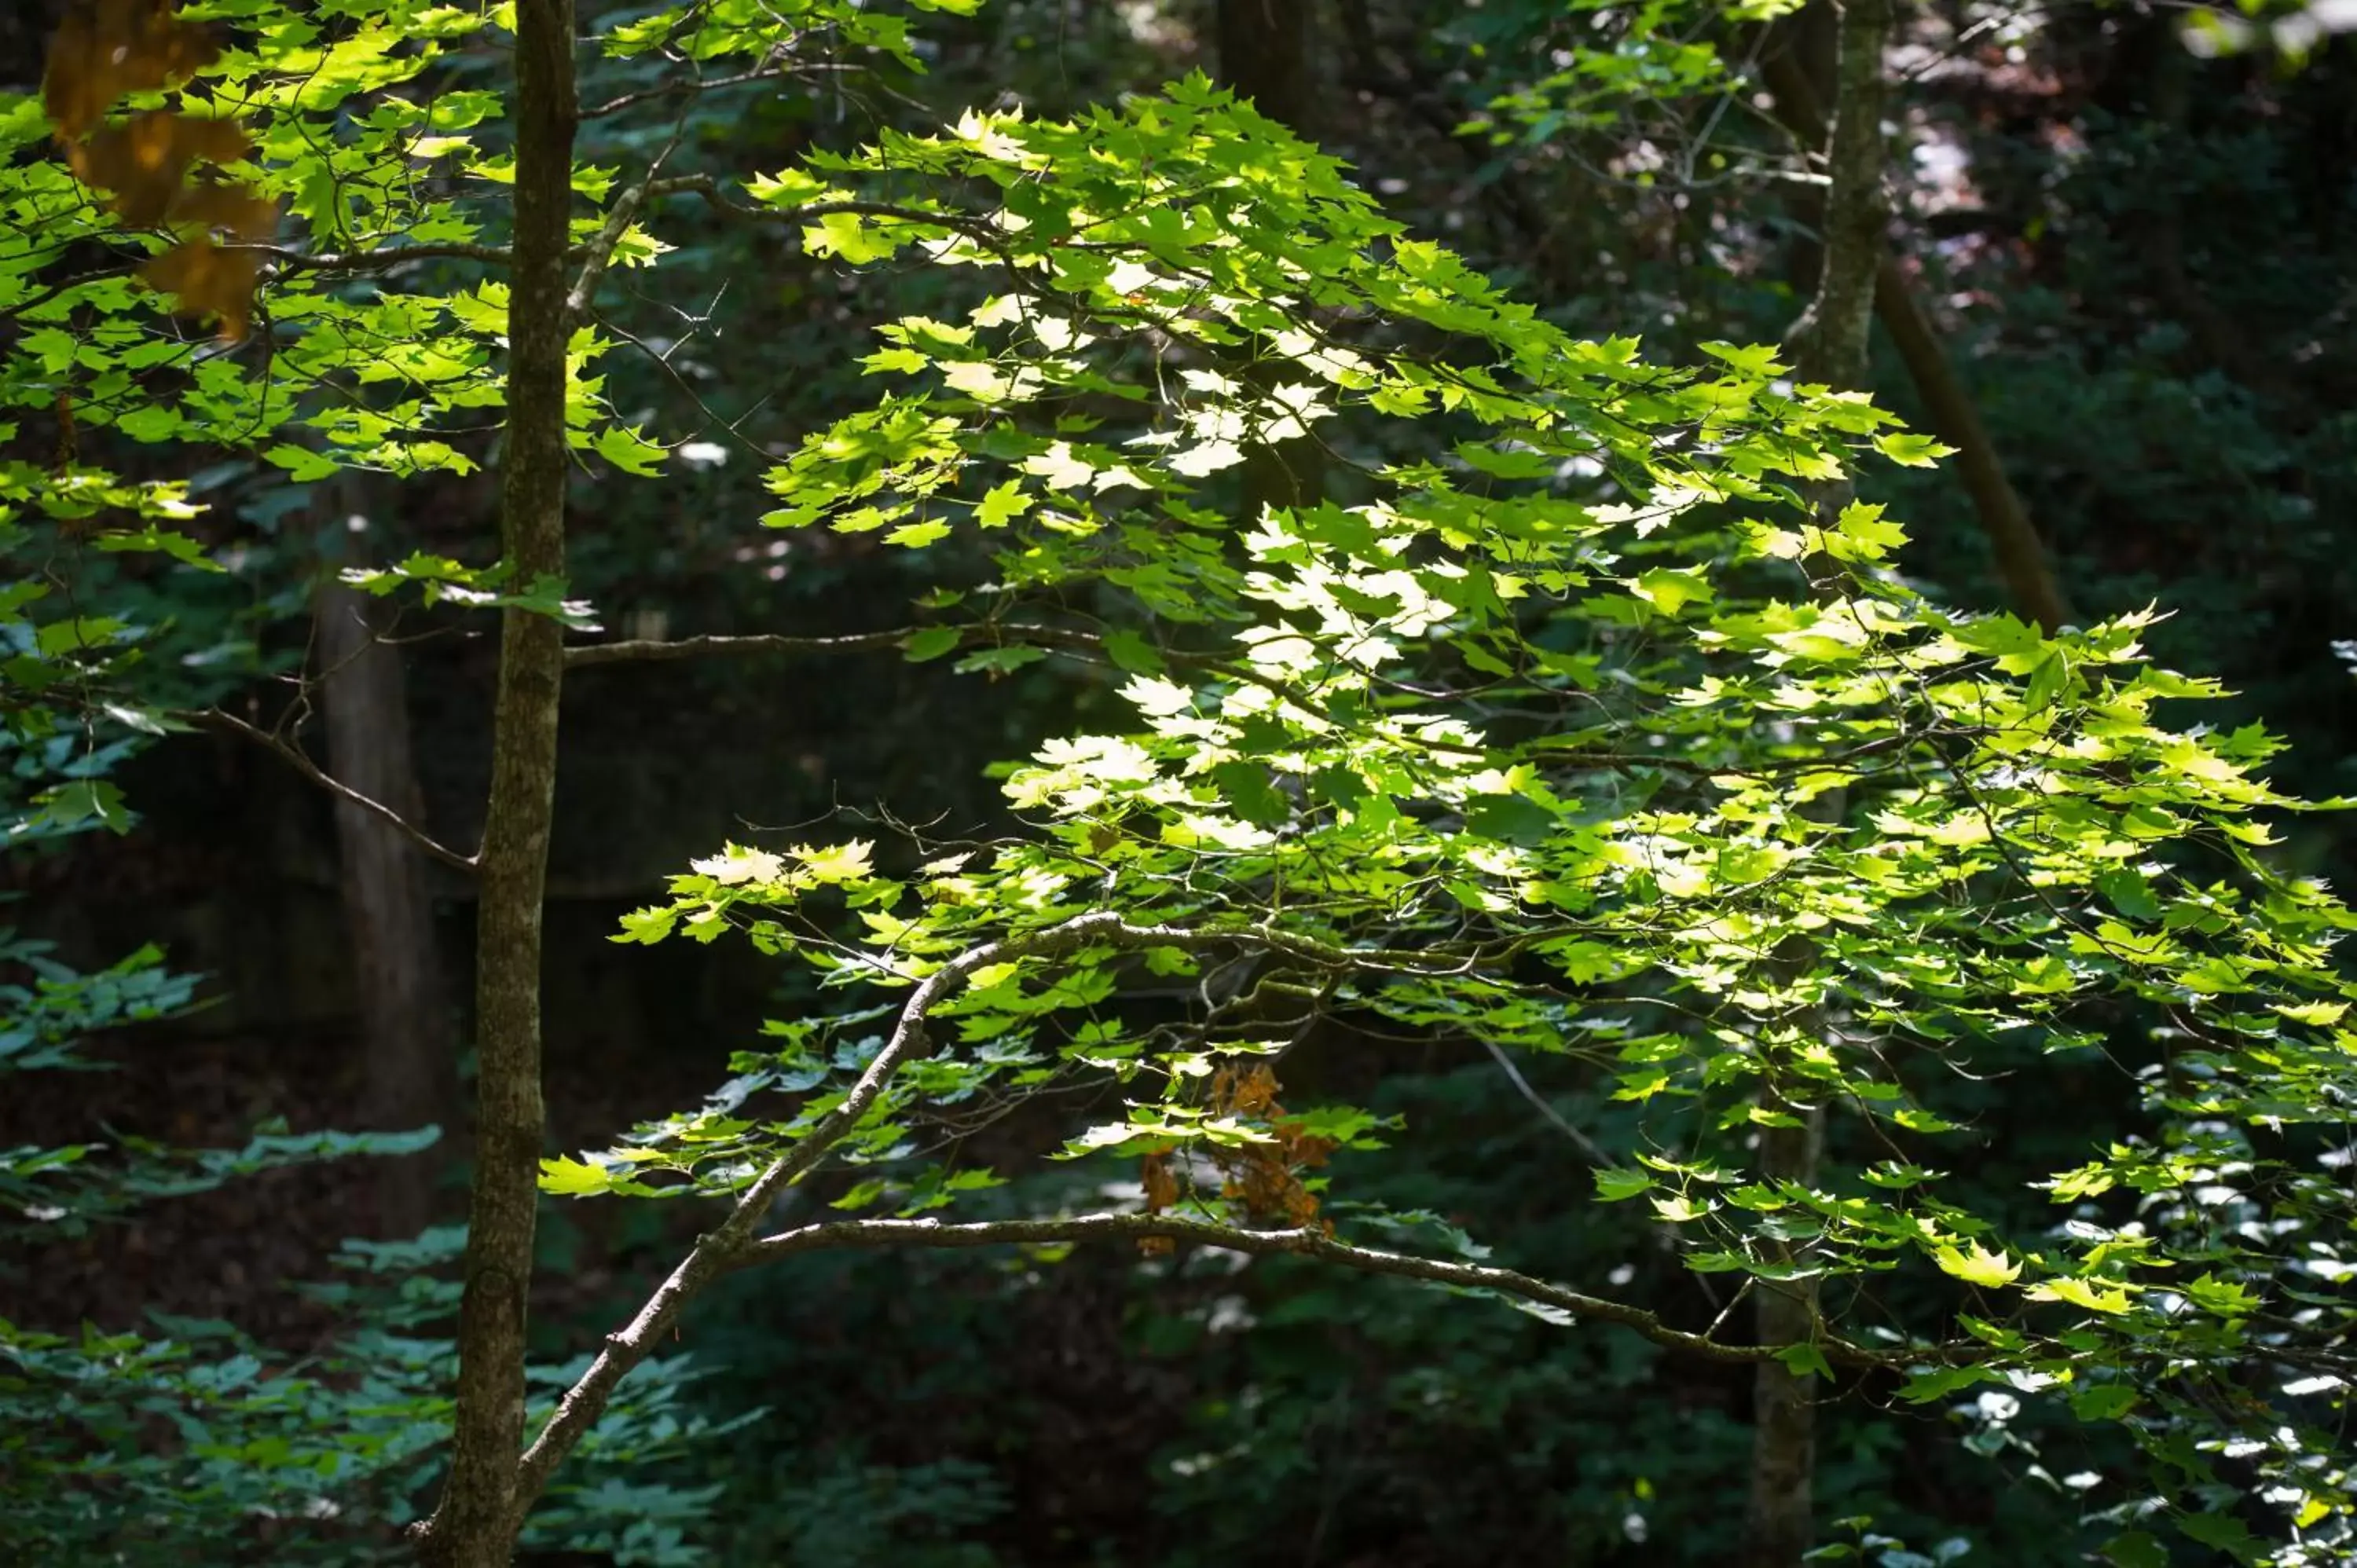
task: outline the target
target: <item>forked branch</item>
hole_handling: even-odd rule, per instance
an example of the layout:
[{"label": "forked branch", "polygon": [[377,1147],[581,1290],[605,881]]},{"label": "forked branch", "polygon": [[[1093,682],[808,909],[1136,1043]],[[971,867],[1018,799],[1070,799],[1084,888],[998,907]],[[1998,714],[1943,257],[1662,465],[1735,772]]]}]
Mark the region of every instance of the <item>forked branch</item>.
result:
[{"label": "forked branch", "polygon": [[310,757],[286,739],[217,708],[178,714],[196,727],[238,736],[271,751],[306,778],[335,797],[386,822],[434,859],[462,871],[473,873],[478,867],[478,858],[449,848],[390,807],[350,787],[319,767]]},{"label": "forked branch", "polygon": [[[1002,962],[1061,956],[1086,947],[1262,950],[1326,968],[1454,972],[1484,961],[1480,954],[1349,948],[1261,927],[1197,928],[1131,923],[1116,912],[1095,910],[1040,929],[978,945],[945,963],[913,987],[887,1041],[837,1107],[744,1191],[723,1223],[703,1237],[624,1327],[612,1334],[520,1460],[517,1507],[526,1509],[605,1409],[618,1383],[655,1348],[694,1296],[726,1273],[771,1259],[831,1247],[972,1247],[1161,1237],[1258,1255],[1297,1253],[1359,1270],[1490,1293],[1628,1327],[1663,1347],[1725,1363],[1756,1363],[1776,1355],[1773,1348],[1727,1344],[1666,1325],[1651,1312],[1503,1269],[1372,1249],[1336,1240],[1317,1228],[1258,1231],[1176,1215],[1108,1214],[1032,1220],[950,1224],[931,1220],[854,1220],[815,1225],[758,1239],[775,1201],[862,1123],[903,1066],[928,1051],[926,1016],[979,970]],[[1876,1350],[1829,1339],[1818,1347],[1834,1366],[1895,1369],[1953,1358],[1943,1348]]]}]

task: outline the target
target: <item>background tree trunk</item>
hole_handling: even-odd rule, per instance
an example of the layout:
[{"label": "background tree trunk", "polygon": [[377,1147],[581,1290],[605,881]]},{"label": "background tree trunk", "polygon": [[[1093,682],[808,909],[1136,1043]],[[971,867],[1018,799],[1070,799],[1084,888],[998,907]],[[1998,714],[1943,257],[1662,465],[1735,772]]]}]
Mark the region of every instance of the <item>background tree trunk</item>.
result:
[{"label": "background tree trunk", "polygon": [[[2044,547],[1981,419],[1978,406],[1961,381],[1927,311],[1900,265],[1878,241],[1873,306],[1921,400],[1932,434],[1956,449],[1955,466],[2017,610],[2050,635],[2072,617]],[[1795,20],[1813,24],[1780,39],[1761,56],[1761,70],[1781,124],[1805,147],[1820,148],[1828,143],[1823,94],[1817,83],[1832,81],[1831,60],[1820,60],[1821,32],[1813,6]],[[1822,269],[1823,252],[1813,244],[1809,250]]]},{"label": "background tree trunk", "polygon": [[[477,1147],[458,1338],[460,1362],[450,1478],[441,1509],[428,1530],[427,1555],[460,1568],[506,1568],[517,1528],[516,1487],[524,1419],[525,1328],[544,1131],[541,1067],[542,908],[553,813],[562,669],[562,625],[551,618],[511,608],[502,613],[500,660],[494,709],[492,776],[479,869],[477,1015],[478,1084]],[[568,311],[565,273],[573,145],[577,121],[572,0],[517,0],[512,107],[517,150],[505,432],[500,455],[502,559],[523,583],[565,572],[565,504],[569,468],[565,412]]]},{"label": "background tree trunk", "polygon": [[[1319,92],[1313,70],[1314,5],[1308,0],[1219,0],[1216,16],[1216,64],[1219,81],[1265,115],[1309,141],[1318,136]],[[1245,446],[1243,516],[1256,520],[1269,505],[1287,509],[1314,505],[1324,497],[1324,454],[1313,437],[1274,445],[1254,442]],[[1256,360],[1241,368],[1247,383],[1263,392],[1282,379]]]},{"label": "background tree trunk", "polygon": [[1217,72],[1221,83],[1254,103],[1263,114],[1288,126],[1306,138],[1316,136],[1318,95],[1311,68],[1311,0],[1218,0],[1215,24]]},{"label": "background tree trunk", "polygon": [[[391,823],[356,805],[339,800],[334,808],[342,905],[352,959],[363,1061],[361,1123],[379,1130],[404,1131],[444,1121],[453,1098],[455,1051],[447,989],[437,951],[429,872],[424,857]],[[330,771],[355,790],[422,824],[422,798],[414,767],[404,672],[399,650],[383,639],[383,604],[328,576],[314,596],[314,621]],[[377,1227],[387,1237],[414,1236],[431,1219],[433,1155],[380,1161]],[[336,510],[364,518],[361,494],[346,489]]]}]

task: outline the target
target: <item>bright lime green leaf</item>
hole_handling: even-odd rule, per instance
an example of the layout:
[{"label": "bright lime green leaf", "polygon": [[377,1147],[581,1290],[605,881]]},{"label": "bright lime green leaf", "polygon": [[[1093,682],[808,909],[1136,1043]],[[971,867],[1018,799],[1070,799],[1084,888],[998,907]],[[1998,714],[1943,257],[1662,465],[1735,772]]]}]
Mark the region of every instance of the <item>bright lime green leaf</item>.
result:
[{"label": "bright lime green leaf", "polygon": [[2031,1286],[2025,1293],[2030,1299],[2060,1301],[2107,1315],[2126,1313],[2133,1302],[2127,1291],[2100,1283],[2062,1276]]},{"label": "bright lime green leaf", "polygon": [[601,1195],[611,1190],[614,1184],[612,1175],[607,1168],[581,1160],[561,1156],[541,1160],[540,1190],[552,1196],[576,1197]]},{"label": "bright lime green leaf", "polygon": [[2009,1260],[2002,1251],[1990,1251],[1975,1242],[1961,1250],[1953,1246],[1943,1245],[1934,1249],[1933,1259],[1943,1273],[1981,1288],[1996,1289],[2010,1284],[2020,1274],[2021,1265]]},{"label": "bright lime green leaf", "polygon": [[1674,616],[1690,604],[1708,604],[1715,595],[1707,577],[1698,569],[1656,567],[1644,572],[1630,587],[1631,592],[1664,615]]},{"label": "bright lime green leaf", "polygon": [[1953,455],[1955,449],[1926,435],[1910,432],[1893,432],[1877,435],[1873,439],[1876,447],[1892,461],[1910,467],[1932,467],[1939,459]]}]

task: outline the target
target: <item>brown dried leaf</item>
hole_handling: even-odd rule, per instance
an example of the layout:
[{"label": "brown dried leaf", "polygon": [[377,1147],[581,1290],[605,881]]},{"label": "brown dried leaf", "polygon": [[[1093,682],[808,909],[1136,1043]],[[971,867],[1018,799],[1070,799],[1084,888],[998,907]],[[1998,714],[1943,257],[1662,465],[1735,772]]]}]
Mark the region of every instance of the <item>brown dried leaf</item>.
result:
[{"label": "brown dried leaf", "polygon": [[218,50],[203,29],[180,21],[172,12],[170,0],[94,0],[71,12],[52,37],[44,83],[44,105],[62,138],[76,141],[96,128],[113,103],[127,92],[159,90],[187,77],[219,57]]},{"label": "brown dried leaf", "polygon": [[210,185],[186,188],[177,197],[166,217],[168,222],[201,225],[204,229],[226,231],[246,243],[267,242],[275,232],[280,213],[276,203],[260,197],[242,186]]},{"label": "brown dried leaf", "polygon": [[1146,1155],[1141,1161],[1141,1176],[1146,1212],[1158,1215],[1174,1206],[1178,1198],[1178,1183],[1167,1155],[1158,1153]]},{"label": "brown dried leaf", "polygon": [[252,145],[234,122],[198,119],[160,111],[143,114],[121,125],[109,127],[67,148],[67,158],[78,177],[93,188],[113,193],[112,209],[134,226],[151,226],[165,220],[181,193],[188,168],[194,162],[231,163],[246,155]]},{"label": "brown dried leaf", "polygon": [[226,251],[203,238],[188,241],[145,264],[140,276],[153,287],[178,295],[177,310],[188,315],[217,315],[220,318],[220,336],[230,342],[244,337],[251,318],[258,260],[252,252]]}]

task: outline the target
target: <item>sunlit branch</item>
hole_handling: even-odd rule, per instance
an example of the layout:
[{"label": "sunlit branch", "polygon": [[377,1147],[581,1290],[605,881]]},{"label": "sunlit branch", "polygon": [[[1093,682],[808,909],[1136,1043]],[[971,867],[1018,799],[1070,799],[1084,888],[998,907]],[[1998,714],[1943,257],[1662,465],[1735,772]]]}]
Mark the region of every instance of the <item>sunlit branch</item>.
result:
[{"label": "sunlit branch", "polygon": [[[1752,1364],[1776,1358],[1773,1347],[1729,1344],[1669,1326],[1650,1311],[1502,1268],[1368,1248],[1337,1240],[1318,1226],[1258,1231],[1167,1214],[1111,1213],[1046,1219],[952,1223],[931,1219],[849,1220],[814,1224],[759,1239],[737,1257],[734,1266],[748,1266],[805,1251],[846,1248],[950,1249],[1161,1238],[1256,1255],[1294,1255],[1316,1258],[1363,1272],[1414,1279],[1501,1295],[1628,1328],[1665,1348],[1720,1363]],[[1877,1350],[1831,1337],[1817,1344],[1830,1364],[1853,1368],[1899,1369],[1942,1362],[1971,1346]]]}]

